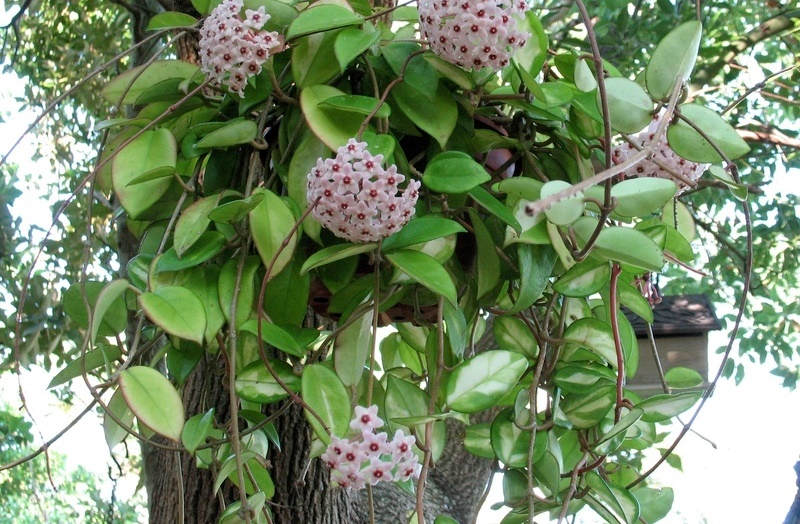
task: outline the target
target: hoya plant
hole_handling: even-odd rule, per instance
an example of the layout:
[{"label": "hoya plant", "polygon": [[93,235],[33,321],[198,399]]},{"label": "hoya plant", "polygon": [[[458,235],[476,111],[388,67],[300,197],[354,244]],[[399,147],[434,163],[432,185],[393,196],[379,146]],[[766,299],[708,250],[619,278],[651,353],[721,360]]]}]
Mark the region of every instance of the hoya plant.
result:
[{"label": "hoya plant", "polygon": [[747,194],[734,161],[750,149],[716,108],[697,103],[689,87],[705,34],[699,20],[674,25],[638,70],[619,70],[601,55],[587,8],[577,0],[585,40],[553,45],[534,4],[501,0],[430,0],[400,4],[362,1],[192,0],[191,8],[154,15],[137,49],[138,63],[106,82],[100,94],[112,109],[101,125],[102,149],[75,196],[99,194],[119,207],[112,220],[87,220],[89,237],[104,227],[116,231],[121,271],[107,280],[82,278],[63,294],[62,306],[82,335],[79,352],[51,383],[87,387],[104,414],[105,437],[111,451],[135,440],[142,442],[152,522],[473,522],[491,475],[501,472],[507,523],[532,522],[544,514],[561,522],[581,511],[607,522],[657,522],[671,511],[672,490],[647,486],[647,479],[675,448],[662,428],[709,397],[699,374],[683,367],[670,370],[664,393],[643,398],[625,386],[636,375],[641,349],[624,309],[651,323],[655,275],[669,268],[702,272],[689,213],[676,197],[696,189],[703,175],[731,188],[731,202]]}]

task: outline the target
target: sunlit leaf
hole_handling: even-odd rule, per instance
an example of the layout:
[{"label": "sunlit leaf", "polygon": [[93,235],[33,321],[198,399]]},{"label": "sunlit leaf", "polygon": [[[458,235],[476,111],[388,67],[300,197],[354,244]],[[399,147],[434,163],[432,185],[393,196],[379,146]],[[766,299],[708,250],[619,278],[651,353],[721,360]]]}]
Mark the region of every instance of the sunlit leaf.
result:
[{"label": "sunlit leaf", "polygon": [[159,372],[149,367],[143,366],[133,366],[121,372],[119,379],[119,386],[127,404],[139,421],[155,432],[179,442],[184,424],[184,411],[181,397],[167,378]]},{"label": "sunlit leaf", "polygon": [[521,353],[499,350],[492,350],[477,355],[457,366],[448,379],[446,390],[446,403],[452,409],[465,413],[476,413],[484,410],[496,404],[498,400],[512,390],[529,365],[527,360]]}]

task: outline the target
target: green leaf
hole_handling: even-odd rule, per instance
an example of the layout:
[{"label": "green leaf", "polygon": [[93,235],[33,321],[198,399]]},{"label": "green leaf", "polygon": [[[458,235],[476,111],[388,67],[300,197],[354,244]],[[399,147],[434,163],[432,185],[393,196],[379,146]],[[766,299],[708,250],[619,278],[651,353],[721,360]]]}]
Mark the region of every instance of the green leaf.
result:
[{"label": "green leaf", "polygon": [[469,190],[470,196],[485,209],[519,233],[521,232],[522,227],[517,219],[511,211],[501,202],[487,191],[482,186],[478,185]]},{"label": "green leaf", "polygon": [[306,315],[308,307],[311,279],[310,275],[301,275],[299,271],[303,261],[302,256],[295,256],[286,268],[267,283],[265,291],[263,305],[268,317],[277,324],[302,325]]},{"label": "green leaf", "polygon": [[[639,408],[635,408],[626,414],[594,444],[595,451],[599,454],[606,455],[616,450],[630,427],[634,425],[643,415],[643,411]],[[620,438],[619,442],[614,446],[608,445],[615,439]]]},{"label": "green leaf", "polygon": [[472,90],[475,86],[472,77],[463,69],[449,62],[430,52],[424,54],[423,57],[430,65],[444,77],[450,80],[460,87],[466,90]]},{"label": "green leaf", "polygon": [[499,348],[508,351],[515,352],[533,358],[538,354],[538,345],[534,336],[530,329],[523,320],[515,316],[507,315],[495,317],[492,328],[494,337]]},{"label": "green leaf", "polygon": [[690,391],[671,395],[667,394],[655,395],[637,404],[636,407],[640,408],[645,412],[641,419],[645,422],[660,422],[665,421],[691,408],[703,395],[703,391]]},{"label": "green leaf", "polygon": [[607,323],[595,318],[581,318],[570,324],[565,332],[563,337],[566,342],[572,343],[587,348],[610,364],[613,368],[617,368],[617,359],[614,338],[610,327]]},{"label": "green leaf", "polygon": [[571,394],[565,397],[560,406],[563,413],[575,429],[588,429],[600,423],[615,403],[616,393],[616,389],[614,385],[607,385],[598,387],[586,394],[581,395],[577,394]]},{"label": "green leaf", "polygon": [[689,368],[677,366],[670,369],[666,372],[664,376],[668,384],[671,388],[680,389],[697,387],[702,385],[704,381],[703,377],[695,370]]},{"label": "green leaf", "polygon": [[188,419],[184,425],[181,437],[181,442],[188,452],[193,455],[195,451],[200,445],[204,444],[207,437],[210,436],[213,425],[215,413],[215,408],[211,408],[205,413],[200,413]]},{"label": "green leaf", "polygon": [[111,103],[118,103],[122,97],[122,104],[135,104],[141,95],[153,87],[166,81],[173,81],[176,93],[178,92],[178,85],[186,80],[194,78],[200,79],[204,77],[198,66],[185,61],[177,60],[163,60],[147,65],[139,66],[124,72],[109,82],[101,92],[102,96]]},{"label": "green leaf", "polygon": [[339,95],[325,100],[320,104],[321,106],[364,115],[368,115],[373,114],[374,117],[382,118],[386,118],[390,116],[391,110],[390,106],[373,97],[357,95]]},{"label": "green leaf", "polygon": [[139,298],[140,305],[149,319],[155,324],[171,335],[202,344],[207,322],[204,306],[200,299],[192,292],[185,288],[178,286],[165,286],[159,288],[155,291],[142,294]]},{"label": "green leaf", "polygon": [[[221,466],[217,474],[217,477],[214,484],[214,494],[216,494],[224,481],[232,474],[236,472],[237,464],[236,455],[230,455]],[[257,456],[255,452],[247,450],[241,452],[239,457],[244,462],[251,460]]]},{"label": "green leaf", "polygon": [[553,285],[553,290],[565,296],[578,298],[587,297],[599,291],[608,284],[611,274],[611,264],[607,261],[590,258],[586,258],[573,266],[556,281]]},{"label": "green leaf", "polygon": [[[531,436],[531,430],[521,430],[514,421],[513,412],[510,408],[499,413],[492,423],[490,432],[491,436],[491,446],[497,458],[507,466],[512,467],[523,467],[527,465]],[[538,432],[534,444],[534,461],[542,456],[545,450],[546,440],[546,432]]]},{"label": "green leaf", "polygon": [[476,295],[479,300],[494,289],[500,279],[500,259],[496,251],[496,246],[492,237],[489,231],[474,209],[469,209],[470,220],[473,227],[474,236],[477,247],[477,255],[476,274],[477,286]]},{"label": "green leaf", "polygon": [[222,127],[210,133],[201,139],[196,145],[197,148],[204,148],[208,149],[215,148],[223,149],[231,146],[249,143],[257,137],[257,125],[254,121],[245,119],[233,120]]},{"label": "green leaf", "polygon": [[458,116],[458,107],[449,89],[445,85],[440,84],[434,98],[430,104],[420,104],[419,91],[406,83],[401,83],[392,90],[391,95],[405,115],[417,126],[437,141],[441,148],[445,149],[448,140],[455,128]]},{"label": "green leaf", "polygon": [[516,352],[500,350],[490,350],[469,359],[457,366],[448,379],[445,396],[447,405],[452,409],[465,413],[477,413],[488,409],[493,406],[504,396],[513,389],[528,367],[528,361],[524,356]]},{"label": "green leaf", "polygon": [[103,428],[106,442],[110,451],[118,444],[122,442],[128,435],[128,430],[118,424],[111,415],[112,414],[126,426],[131,427],[133,423],[134,415],[126,403],[125,399],[120,388],[118,388],[107,403],[104,413]]},{"label": "green leaf", "polygon": [[531,36],[526,40],[526,44],[520,49],[515,52],[512,59],[515,65],[524,70],[530,78],[535,78],[539,73],[547,58],[549,46],[547,35],[542,23],[536,15],[533,9],[525,10],[525,18],[518,21],[517,27],[519,31],[530,32]]},{"label": "green leaf", "polygon": [[466,232],[466,229],[455,221],[443,217],[427,216],[423,216],[412,220],[396,233],[384,239],[381,250],[385,253],[394,250],[403,248],[460,233]]},{"label": "green leaf", "polygon": [[[609,112],[612,128],[621,133],[637,133],[649,125],[652,119],[653,103],[646,91],[637,83],[628,79],[619,77],[605,78]],[[597,110],[602,111],[599,91],[597,97]]]},{"label": "green leaf", "polygon": [[188,14],[173,11],[169,12],[159,13],[151,17],[146,30],[151,31],[165,29],[191,27],[198,23],[198,20]]},{"label": "green leaf", "polygon": [[82,286],[85,290],[86,301],[91,309],[93,318],[93,330],[95,334],[105,337],[117,335],[125,330],[127,323],[127,309],[121,296],[110,305],[104,306],[105,311],[102,317],[96,316],[98,297],[108,284],[102,282],[88,281],[86,282],[73,284],[68,290],[64,292],[63,301],[64,312],[76,323],[79,328],[88,329],[89,325],[89,316],[82,295]]},{"label": "green leaf", "polygon": [[119,305],[125,292],[129,286],[128,280],[119,279],[111,282],[103,288],[97,297],[92,319],[92,324],[90,342],[94,344],[101,326],[102,320],[111,309],[119,310]]},{"label": "green leaf", "polygon": [[639,504],[635,497],[626,489],[611,483],[607,483],[597,472],[591,471],[584,476],[588,485],[592,488],[593,492],[601,498],[617,515],[622,516],[626,524],[635,524],[639,520],[640,512]]},{"label": "green leaf", "polygon": [[714,163],[724,160],[711,144],[715,144],[729,159],[737,159],[750,151],[750,147],[738,133],[714,110],[697,104],[685,104],[679,107],[681,115],[691,122],[704,132],[710,142],[683,120],[669,127],[667,131],[668,142],[676,154],[690,161]]},{"label": "green leaf", "polygon": [[614,384],[616,380],[616,376],[612,370],[605,366],[594,363],[580,363],[578,364],[569,364],[557,370],[553,378],[555,384],[566,392],[582,395],[588,394],[592,391],[599,385],[607,385]]},{"label": "green leaf", "polygon": [[[639,273],[644,270],[659,272],[664,264],[663,252],[650,237],[641,231],[627,227],[617,226],[604,227],[598,236],[591,252],[608,259],[633,266],[631,272]],[[585,218],[575,224],[574,229],[577,238],[583,243],[587,242],[597,223],[595,219]]]},{"label": "green leaf", "polygon": [[520,274],[517,296],[513,306],[508,311],[509,315],[520,312],[531,306],[542,294],[548,285],[550,276],[556,263],[557,257],[555,250],[550,245],[533,245],[519,244],[517,248],[518,269]]},{"label": "green leaf", "polygon": [[287,41],[307,35],[355,25],[359,25],[363,23],[363,19],[348,9],[339,5],[327,4],[317,4],[316,6],[303,10],[291,24],[285,34]]},{"label": "green leaf", "polygon": [[139,421],[155,432],[179,442],[184,424],[184,411],[181,397],[167,378],[159,372],[146,366],[133,366],[121,372],[119,378],[119,386],[127,404]]},{"label": "green leaf", "polygon": [[364,374],[366,360],[370,353],[371,343],[374,336],[372,332],[373,311],[371,310],[339,331],[334,342],[334,361],[335,371],[345,386],[356,386]]},{"label": "green leaf", "polygon": [[723,183],[727,186],[734,197],[743,202],[747,200],[749,192],[748,188],[745,184],[737,183],[734,180],[727,170],[719,166],[710,166],[708,172],[713,178]]},{"label": "green leaf", "polygon": [[[303,89],[317,85],[324,85],[341,73],[334,52],[334,45],[341,30],[337,29],[332,31],[311,34],[300,38],[292,45],[291,62],[292,76],[297,86]],[[301,105],[302,103],[302,91],[301,93]]]},{"label": "green leaf", "polygon": [[380,39],[381,34],[378,30],[368,33],[360,29],[352,27],[344,28],[337,36],[334,46],[334,53],[339,64],[340,71],[344,72],[348,65],[356,58],[366,51]]},{"label": "green leaf", "polygon": [[208,219],[220,223],[232,224],[240,221],[246,217],[253,209],[258,206],[265,197],[262,193],[251,194],[248,198],[234,200],[217,206],[207,214]]},{"label": "green leaf", "polygon": [[323,424],[310,412],[306,408],[304,411],[306,418],[319,439],[326,444],[330,442],[330,437],[326,429],[330,430],[331,434],[342,437],[347,433],[351,416],[350,399],[346,389],[334,371],[322,364],[312,364],[305,367],[302,376],[301,387],[302,397],[308,406],[322,419]]},{"label": "green leaf", "polygon": [[419,418],[427,416],[430,398],[425,392],[415,385],[388,373],[386,385],[386,394],[384,400],[384,413],[387,418],[390,429],[395,430],[401,425],[405,426],[404,421],[412,417]]},{"label": "green leaf", "polygon": [[180,257],[196,242],[207,229],[210,223],[208,216],[209,212],[215,207],[219,199],[220,195],[213,195],[208,197],[197,200],[182,212],[175,226],[173,245],[176,254]]},{"label": "green leaf", "polygon": [[[259,360],[248,365],[238,373],[235,383],[236,394],[244,399],[263,404],[269,404],[287,397],[289,393],[278,382],[263,362]],[[268,359],[274,371],[290,391],[297,392],[301,387],[301,378],[294,373],[292,366],[282,360],[274,359]]]},{"label": "green leaf", "polygon": [[455,194],[468,192],[480,184],[490,181],[492,177],[483,167],[467,154],[459,151],[450,151],[441,153],[433,158],[426,168],[422,180],[425,185],[432,190],[441,193]]},{"label": "green leaf", "polygon": [[256,188],[252,194],[263,194],[264,198],[250,213],[250,227],[254,243],[265,266],[272,271],[270,277],[278,274],[290,262],[298,241],[298,236],[296,231],[289,237],[296,221],[294,214],[285,202],[273,192],[263,188]]},{"label": "green leaf", "polygon": [[384,254],[390,263],[408,275],[414,280],[438,295],[442,296],[453,304],[457,305],[457,291],[454,283],[449,273],[436,259],[424,253],[410,249],[403,249]]},{"label": "green leaf", "polygon": [[300,270],[300,274],[304,274],[313,269],[340,260],[366,253],[374,251],[377,247],[376,243],[353,244],[349,243],[338,244],[325,248],[314,253],[304,262]]},{"label": "green leaf", "polygon": [[474,455],[482,458],[495,459],[495,454],[491,444],[491,423],[478,423],[466,427],[463,445],[466,450]]},{"label": "green leaf", "polygon": [[[261,338],[267,343],[285,353],[301,358],[306,357],[306,351],[304,346],[299,344],[294,336],[285,329],[269,322],[261,320]],[[258,336],[258,319],[252,319],[246,321],[239,326],[240,329]]]},{"label": "green leaf", "polygon": [[[564,226],[570,225],[582,216],[585,207],[582,192],[574,196],[556,203],[546,210],[545,214],[548,220],[555,225]],[[559,180],[554,180],[544,184],[541,189],[540,196],[544,199],[563,190],[569,189],[572,185],[567,182]]]},{"label": "green leaf", "polygon": [[645,77],[648,92],[655,100],[664,100],[668,98],[676,82],[676,78],[680,76],[684,82],[688,82],[697,58],[702,32],[702,24],[698,21],[691,21],[680,25],[668,33],[659,43],[654,51],[646,68]]},{"label": "green leaf", "polygon": [[132,185],[132,181],[151,172],[170,170],[174,172],[177,159],[177,145],[174,137],[168,129],[163,128],[155,130],[146,131],[123,149],[118,150],[112,162],[112,180],[115,192],[126,211],[135,219],[159,200],[171,185],[171,178],[160,178]]},{"label": "green leaf", "polygon": [[586,59],[579,59],[575,61],[574,78],[574,82],[579,91],[588,92],[594,91],[597,87],[597,81],[594,76],[591,69],[588,64]]},{"label": "green leaf", "polygon": [[331,150],[335,151],[340,147],[346,144],[349,139],[356,136],[363,120],[358,114],[325,107],[321,105],[323,101],[336,96],[345,96],[345,93],[333,87],[325,85],[313,85],[302,89],[300,96],[300,104],[307,123],[312,132]]},{"label": "green leaf", "polygon": [[671,511],[674,499],[674,493],[672,488],[666,487],[661,488],[639,487],[631,492],[639,502],[641,509],[641,519],[646,522],[651,523],[657,522],[667,516]]},{"label": "green leaf", "polygon": [[221,252],[225,247],[227,240],[223,234],[218,231],[204,231],[195,243],[180,256],[174,246],[166,251],[157,261],[155,273],[171,271],[177,271],[197,266],[209,260]]},{"label": "green leaf", "polygon": [[632,179],[627,179],[614,185],[611,190],[611,196],[617,199],[616,206],[613,212],[624,217],[641,217],[651,213],[661,208],[675,196],[677,187],[671,179],[643,177]]},{"label": "green leaf", "polygon": [[618,292],[621,303],[630,310],[649,323],[653,323],[653,312],[652,307],[639,289],[623,281],[619,281],[617,285]]},{"label": "green leaf", "polygon": [[102,366],[112,364],[119,359],[122,353],[119,347],[107,344],[98,344],[97,348],[82,355],[78,355],[76,359],[72,361],[54,376],[47,387],[49,389],[65,383],[82,374],[82,368],[89,372]]}]

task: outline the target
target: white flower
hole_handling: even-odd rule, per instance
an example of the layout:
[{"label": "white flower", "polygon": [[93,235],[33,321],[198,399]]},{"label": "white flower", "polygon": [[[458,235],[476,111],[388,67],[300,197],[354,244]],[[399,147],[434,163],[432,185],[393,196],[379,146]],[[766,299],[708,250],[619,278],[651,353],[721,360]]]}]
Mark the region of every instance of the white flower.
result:
[{"label": "white flower", "polygon": [[433,51],[446,60],[466,69],[481,69],[487,67],[498,70],[506,66],[514,52],[523,46],[531,34],[517,30],[517,18],[523,16],[528,4],[523,0],[420,0],[418,11],[422,36],[427,39]]},{"label": "white flower", "polygon": [[245,20],[240,15],[243,5],[243,0],[224,0],[206,19],[201,30],[200,49],[201,69],[217,84],[227,83],[229,89],[243,97],[247,81],[251,77],[260,73],[263,65],[271,55],[283,48],[282,39],[277,32],[261,31],[262,26],[270,19],[270,15],[266,13],[263,6],[256,10],[246,10]]},{"label": "white flower", "polygon": [[366,148],[367,144],[351,138],[347,144],[338,149],[336,157],[332,159],[318,159],[315,168],[308,174],[307,197],[308,203],[315,206],[312,213],[316,219],[337,236],[353,242],[373,242],[397,232],[409,221],[415,210],[420,182],[411,179],[406,188],[399,194],[397,185],[405,180],[404,176],[397,173],[396,166],[382,167],[383,155],[370,155]]},{"label": "white flower", "polygon": [[[668,144],[666,138],[663,134],[655,147],[652,157],[639,162],[630,168],[620,173],[620,177],[632,178],[643,177],[654,177],[672,179],[678,187],[678,195],[690,188],[688,184],[676,178],[657,164],[654,159],[671,170],[689,180],[694,181],[698,180],[710,164],[704,164],[688,161],[677,155]],[[654,138],[660,115],[654,115],[653,119],[648,128],[636,135],[633,139],[641,148],[650,144]],[[612,150],[612,162],[617,165],[621,164],[639,151],[629,143],[616,146]]]}]

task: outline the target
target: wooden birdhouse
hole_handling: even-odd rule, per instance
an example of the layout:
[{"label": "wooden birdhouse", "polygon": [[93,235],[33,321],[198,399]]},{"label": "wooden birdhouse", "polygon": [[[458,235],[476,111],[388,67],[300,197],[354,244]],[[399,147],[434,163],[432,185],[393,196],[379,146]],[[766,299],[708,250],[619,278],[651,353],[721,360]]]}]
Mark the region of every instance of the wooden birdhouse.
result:
[{"label": "wooden birdhouse", "polygon": [[[708,382],[708,332],[720,329],[721,325],[708,298],[701,294],[666,296],[653,308],[654,318],[652,328],[659,358],[663,372],[679,366],[696,370],[704,379],[704,387]],[[657,365],[648,336],[646,323],[638,316],[626,311],[626,315],[633,326],[638,342],[640,358],[638,370],[635,377],[627,382],[627,387],[640,394],[649,395],[663,392]]]}]

